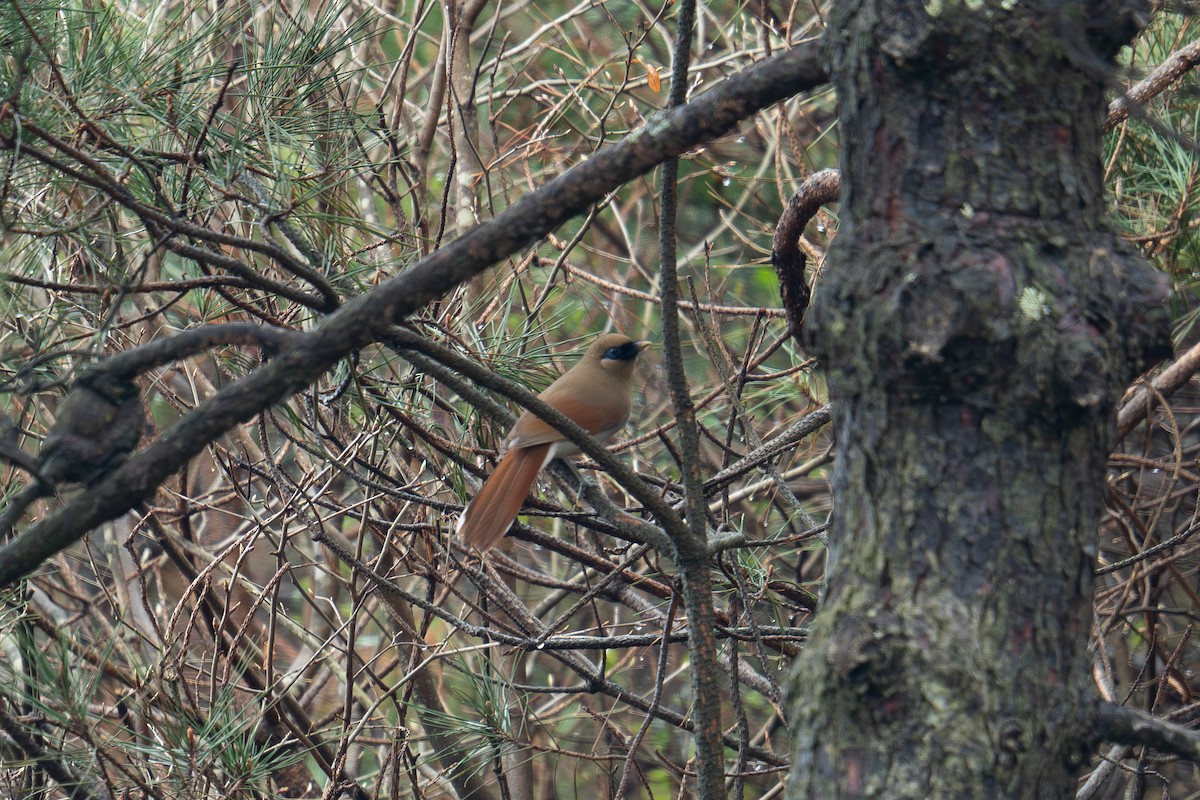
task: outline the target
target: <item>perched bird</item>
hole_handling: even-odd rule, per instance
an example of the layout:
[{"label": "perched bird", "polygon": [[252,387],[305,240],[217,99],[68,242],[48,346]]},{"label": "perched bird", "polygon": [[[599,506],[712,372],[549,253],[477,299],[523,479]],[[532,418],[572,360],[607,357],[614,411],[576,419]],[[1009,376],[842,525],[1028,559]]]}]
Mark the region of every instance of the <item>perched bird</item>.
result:
[{"label": "perched bird", "polygon": [[[506,451],[496,468],[461,515],[456,531],[465,544],[484,552],[496,545],[512,525],[540,470],[553,459],[577,454],[580,450],[557,430],[530,412],[524,411],[504,441]],[[621,334],[605,334],[593,342],[580,360],[538,396],[542,400],[575,422],[601,441],[607,440],[626,424],[631,412],[632,374],[636,358],[651,342],[635,341]]]}]

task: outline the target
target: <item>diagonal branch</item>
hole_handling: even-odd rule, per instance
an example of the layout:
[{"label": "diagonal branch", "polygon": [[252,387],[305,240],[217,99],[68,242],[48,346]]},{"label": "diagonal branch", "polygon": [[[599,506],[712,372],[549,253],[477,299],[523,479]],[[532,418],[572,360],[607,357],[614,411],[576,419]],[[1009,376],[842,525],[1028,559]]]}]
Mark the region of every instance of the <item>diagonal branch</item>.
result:
[{"label": "diagonal branch", "polygon": [[1147,77],[1130,88],[1110,103],[1104,130],[1111,130],[1130,115],[1131,110],[1139,109],[1171,85],[1179,80],[1200,62],[1200,40],[1196,40],[1179,49],[1169,57]]}]

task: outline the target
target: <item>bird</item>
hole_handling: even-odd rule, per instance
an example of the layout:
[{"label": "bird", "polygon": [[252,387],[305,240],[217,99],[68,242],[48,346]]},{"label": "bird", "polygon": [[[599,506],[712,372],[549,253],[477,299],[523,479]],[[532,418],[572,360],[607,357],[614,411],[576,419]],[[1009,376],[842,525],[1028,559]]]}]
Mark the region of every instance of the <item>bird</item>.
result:
[{"label": "bird", "polygon": [[[505,452],[494,470],[459,517],[455,532],[464,544],[484,554],[502,540],[516,518],[541,469],[556,458],[577,454],[580,449],[555,428],[529,411],[524,411],[504,440]],[[600,441],[606,441],[625,425],[631,414],[633,371],[638,355],[650,345],[650,341],[636,341],[622,334],[610,333],[598,337],[575,365],[540,394],[539,398],[579,425]]]}]

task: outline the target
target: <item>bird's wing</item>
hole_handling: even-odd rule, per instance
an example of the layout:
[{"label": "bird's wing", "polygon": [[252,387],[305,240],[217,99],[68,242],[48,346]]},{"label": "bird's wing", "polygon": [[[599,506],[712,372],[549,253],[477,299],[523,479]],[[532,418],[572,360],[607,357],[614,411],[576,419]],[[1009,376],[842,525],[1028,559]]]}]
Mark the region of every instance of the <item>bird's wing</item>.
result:
[{"label": "bird's wing", "polygon": [[[569,396],[555,392],[553,386],[541,398],[590,433],[603,439],[612,435],[626,423],[629,415],[627,403],[613,402],[600,391],[585,397]],[[565,437],[557,430],[527,410],[521,414],[506,440],[507,448],[524,447],[563,441]]]}]

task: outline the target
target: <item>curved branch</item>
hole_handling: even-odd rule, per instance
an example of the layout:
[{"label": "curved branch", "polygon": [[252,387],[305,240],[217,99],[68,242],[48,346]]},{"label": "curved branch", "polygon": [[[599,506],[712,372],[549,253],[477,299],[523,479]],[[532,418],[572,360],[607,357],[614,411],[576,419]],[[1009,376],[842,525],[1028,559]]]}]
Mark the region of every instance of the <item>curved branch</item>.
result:
[{"label": "curved branch", "polygon": [[200,326],[158,339],[137,347],[117,353],[89,368],[79,377],[78,381],[95,386],[99,383],[116,382],[124,384],[144,372],[197,354],[217,346],[235,344],[257,346],[269,354],[278,351],[299,334],[285,329],[274,328],[252,323],[220,323]]},{"label": "curved branch", "polygon": [[799,247],[799,240],[807,224],[823,205],[837,201],[840,195],[840,172],[835,169],[826,169],[811,175],[790,199],[779,220],[773,239],[771,260],[779,279],[783,303],[793,336],[799,339],[803,321],[811,296],[811,291],[805,280],[806,257]]},{"label": "curved branch", "polygon": [[[134,381],[143,372],[224,344],[253,344],[269,353],[280,349],[293,332],[247,323],[232,323],[201,326],[118,353],[82,371],[58,408],[58,420],[43,441],[37,458],[20,449],[11,437],[0,437],[0,458],[18,465],[33,476],[33,482],[7,504],[0,516],[0,535],[6,534],[32,503],[53,493],[55,484],[76,482],[90,485],[119,464],[138,442],[145,429],[143,405]],[[1,424],[13,425],[7,418],[0,416]]]}]

